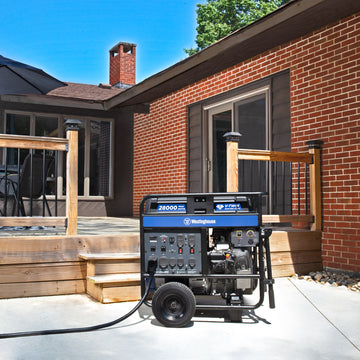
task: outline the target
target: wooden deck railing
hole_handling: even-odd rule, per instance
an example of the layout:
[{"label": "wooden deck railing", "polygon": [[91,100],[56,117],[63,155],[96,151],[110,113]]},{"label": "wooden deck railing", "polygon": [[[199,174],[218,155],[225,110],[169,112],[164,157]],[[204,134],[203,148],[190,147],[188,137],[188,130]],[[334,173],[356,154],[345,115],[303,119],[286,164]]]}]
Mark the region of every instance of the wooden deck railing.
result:
[{"label": "wooden deck railing", "polygon": [[[238,143],[241,135],[237,133],[229,133],[225,135],[227,143],[227,192],[235,192],[239,190],[239,160],[252,160],[274,162],[282,162],[302,164],[303,163],[309,165],[309,179],[302,180],[306,185],[309,181],[310,205],[310,214],[300,214],[300,210],[297,215],[279,215],[275,214],[267,215],[263,215],[263,223],[287,223],[304,222],[311,223],[311,230],[321,230],[321,219],[322,215],[321,198],[321,182],[320,161],[321,141],[309,141],[307,144],[309,148],[309,153],[278,152],[263,150],[238,149]],[[300,209],[300,179],[297,184],[299,197],[297,206]],[[307,189],[301,190],[307,193]],[[290,180],[294,183],[294,178]]]},{"label": "wooden deck railing", "polygon": [[78,183],[78,122],[75,120],[66,120],[66,139],[53,137],[40,137],[16,135],[0,134],[0,147],[5,149],[9,148],[60,151],[66,152],[66,212],[65,217],[55,216],[46,217],[44,216],[28,216],[24,217],[4,216],[0,216],[0,226],[66,226],[66,235],[77,235]]}]

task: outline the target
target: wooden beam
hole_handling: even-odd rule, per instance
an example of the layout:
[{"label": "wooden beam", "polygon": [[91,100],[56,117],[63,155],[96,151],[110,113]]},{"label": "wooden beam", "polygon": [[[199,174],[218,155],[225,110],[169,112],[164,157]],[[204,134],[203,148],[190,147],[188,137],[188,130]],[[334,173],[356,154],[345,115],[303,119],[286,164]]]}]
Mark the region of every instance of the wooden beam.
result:
[{"label": "wooden beam", "polygon": [[227,192],[237,192],[238,190],[238,170],[237,151],[238,143],[236,142],[227,142]]},{"label": "wooden beam", "polygon": [[67,153],[66,162],[66,215],[68,222],[66,231],[66,235],[76,235],[77,233],[78,200],[78,129],[76,125],[72,127],[69,122],[69,126],[67,130],[67,137],[69,144],[69,148]]},{"label": "wooden beam", "polygon": [[229,132],[224,135],[226,142],[226,159],[227,163],[226,166],[227,172],[226,176],[227,186],[227,192],[236,192],[239,190],[238,179],[238,157],[237,153],[238,149],[238,145],[241,135],[241,134],[234,132]]},{"label": "wooden beam", "polygon": [[[14,226],[46,226],[50,227],[55,226],[65,226],[66,218],[64,217],[37,217],[33,216],[35,217],[0,217],[0,226],[6,226],[10,227]],[[0,237],[1,235],[1,230],[0,232]]]},{"label": "wooden beam", "polygon": [[35,282],[24,283],[20,283],[0,284],[0,298],[3,299],[23,297],[38,296],[62,295],[73,294],[78,294],[85,293],[86,280],[68,280],[66,281]]},{"label": "wooden beam", "polygon": [[314,222],[311,227],[311,230],[318,231],[322,229],[322,207],[321,184],[321,143],[319,142],[314,144],[314,142],[307,142],[310,146],[309,150],[309,154],[313,157],[313,163],[309,166],[310,188],[310,211],[314,218]]},{"label": "wooden beam", "polygon": [[80,260],[76,262],[48,263],[20,264],[6,265],[0,266],[0,284],[13,283],[37,282],[50,281],[73,280],[86,279],[86,264]]},{"label": "wooden beam", "polygon": [[311,164],[312,160],[312,155],[307,153],[299,153],[283,152],[279,152],[264,150],[242,149],[238,149],[238,160],[253,160],[270,161],[293,162],[298,162]]},{"label": "wooden beam", "polygon": [[35,149],[55,150],[66,151],[67,147],[68,140],[66,139],[54,137],[39,137],[22,135],[18,135],[0,134],[0,147],[14,148]]},{"label": "wooden beam", "polygon": [[262,215],[262,222],[265,223],[289,223],[302,222],[309,223],[313,222],[313,216],[311,215]]},{"label": "wooden beam", "polygon": [[272,266],[281,265],[303,264],[306,263],[317,263],[321,262],[321,250],[312,250],[308,251],[278,252],[271,252],[271,260]]},{"label": "wooden beam", "polygon": [[273,254],[273,252],[298,251],[321,250],[321,232],[315,231],[307,231],[299,230],[297,231],[273,231],[273,232],[270,238],[270,250]]},{"label": "wooden beam", "polygon": [[43,263],[78,261],[80,253],[112,252],[116,253],[121,252],[135,253],[140,251],[140,235],[135,234],[103,235],[52,236],[18,236],[14,237],[8,236],[4,237],[0,237],[0,265],[12,264]]},{"label": "wooden beam", "polygon": [[140,258],[140,253],[127,253],[121,252],[123,253],[103,253],[97,254],[81,253],[79,254],[79,258],[84,260],[97,261],[107,260],[116,261],[120,260],[121,261],[126,260],[124,261],[131,260],[139,260]]}]

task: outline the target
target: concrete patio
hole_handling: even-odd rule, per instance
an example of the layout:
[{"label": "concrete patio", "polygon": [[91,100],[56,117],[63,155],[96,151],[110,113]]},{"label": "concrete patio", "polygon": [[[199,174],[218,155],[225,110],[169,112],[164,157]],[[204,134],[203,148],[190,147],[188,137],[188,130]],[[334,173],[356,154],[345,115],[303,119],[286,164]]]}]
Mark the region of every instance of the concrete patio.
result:
[{"label": "concrete patio", "polygon": [[[187,328],[166,328],[160,325],[153,316],[150,308],[143,305],[140,310],[122,323],[99,331],[84,333],[41,336],[0,340],[0,358],[8,360],[93,359],[206,359],[292,359],[316,360],[323,359],[360,359],[360,294],[347,289],[331,287],[292,278],[276,279],[275,289],[276,309],[269,309],[266,298],[264,305],[254,312],[246,312],[242,323],[229,323],[220,318],[194,318]],[[89,326],[110,321],[123,315],[133,307],[134,303],[121,303],[105,305],[93,301],[85,295],[47,297],[0,300],[0,333],[74,327]]]}]

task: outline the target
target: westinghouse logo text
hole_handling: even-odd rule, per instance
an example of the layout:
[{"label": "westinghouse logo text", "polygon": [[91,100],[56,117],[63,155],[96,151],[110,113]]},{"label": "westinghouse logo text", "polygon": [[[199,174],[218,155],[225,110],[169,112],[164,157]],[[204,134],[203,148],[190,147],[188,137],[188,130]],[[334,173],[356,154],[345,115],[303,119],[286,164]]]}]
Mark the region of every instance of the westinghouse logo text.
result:
[{"label": "westinghouse logo text", "polygon": [[209,220],[211,219],[195,219],[185,218],[184,220],[184,224],[188,226],[193,225],[214,225],[216,224],[216,220],[215,219]]}]

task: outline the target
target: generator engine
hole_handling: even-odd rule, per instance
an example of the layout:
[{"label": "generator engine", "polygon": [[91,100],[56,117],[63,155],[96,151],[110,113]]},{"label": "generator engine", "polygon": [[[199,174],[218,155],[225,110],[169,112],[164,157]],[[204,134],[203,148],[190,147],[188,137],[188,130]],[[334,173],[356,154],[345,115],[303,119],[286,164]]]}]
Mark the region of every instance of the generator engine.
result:
[{"label": "generator engine", "polygon": [[[261,193],[219,193],[215,194],[149,195],[143,199],[140,210],[141,214],[141,258],[142,292],[143,294],[151,273],[154,278],[153,286],[154,294],[152,304],[154,314],[159,321],[166,326],[185,326],[197,310],[224,310],[231,314],[238,314],[234,318],[241,319],[242,310],[255,308],[261,305],[264,297],[265,286],[269,287],[270,307],[274,307],[269,244],[270,229],[264,229],[261,225]],[[244,295],[252,294],[259,282],[260,301],[253,305],[245,305]],[[265,269],[265,253],[266,257],[266,272]]]},{"label": "generator engine", "polygon": [[[258,243],[259,235],[255,229],[250,229],[246,228],[245,230],[208,229],[207,233],[208,241],[207,262],[207,266],[209,274],[233,274],[246,275],[253,274],[256,269],[255,263],[256,259],[256,255],[251,246],[244,246],[244,236],[253,247]],[[252,279],[204,278],[199,279],[193,278],[189,278],[189,286],[196,295],[210,295],[221,294],[223,298],[227,298],[234,294],[241,296],[244,294],[251,294],[256,287],[256,280]]]}]

